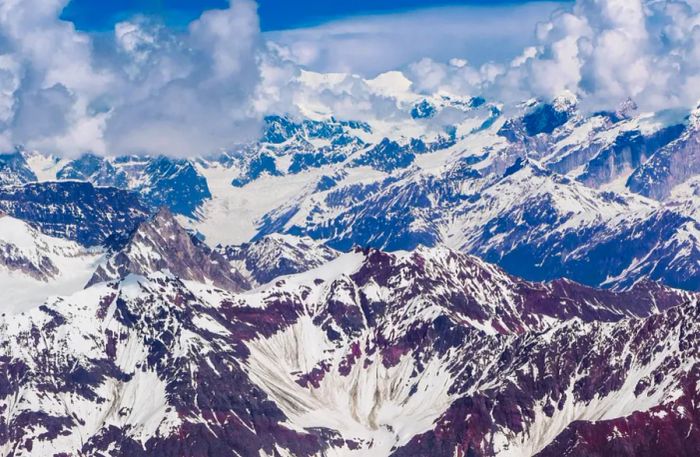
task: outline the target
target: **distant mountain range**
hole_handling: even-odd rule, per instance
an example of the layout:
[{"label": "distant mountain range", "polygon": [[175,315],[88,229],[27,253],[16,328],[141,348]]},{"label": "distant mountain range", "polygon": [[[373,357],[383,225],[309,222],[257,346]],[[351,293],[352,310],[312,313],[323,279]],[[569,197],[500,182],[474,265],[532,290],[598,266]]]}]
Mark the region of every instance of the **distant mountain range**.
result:
[{"label": "distant mountain range", "polygon": [[[423,97],[406,104],[406,117],[380,123],[269,116],[259,142],[235,147],[220,156],[188,160],[163,157],[128,157],[104,158],[88,154],[72,160],[42,156],[37,152],[20,151],[0,157],[0,175],[4,184],[17,186],[38,181],[68,181],[77,181],[134,192],[152,213],[164,205],[212,246],[238,244],[276,233],[308,237],[344,252],[356,245],[392,250],[411,250],[419,246],[446,246],[481,257],[529,280],[549,280],[564,277],[594,286],[624,289],[645,277],[688,290],[700,290],[700,258],[698,126],[695,114],[637,113],[631,102],[614,112],[586,114],[579,111],[574,97],[567,94],[548,103],[533,101],[508,109],[481,99],[455,99],[445,96]],[[435,125],[435,119],[448,111],[460,122]],[[101,243],[98,234],[85,242]],[[7,197],[0,195],[0,209]],[[11,208],[3,210],[17,216]]]}]

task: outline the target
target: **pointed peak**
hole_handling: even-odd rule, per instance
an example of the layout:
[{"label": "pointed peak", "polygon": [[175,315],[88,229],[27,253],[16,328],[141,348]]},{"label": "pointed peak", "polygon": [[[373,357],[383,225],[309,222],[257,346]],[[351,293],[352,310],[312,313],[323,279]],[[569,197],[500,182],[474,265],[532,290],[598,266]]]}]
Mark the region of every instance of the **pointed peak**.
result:
[{"label": "pointed peak", "polygon": [[169,223],[173,223],[178,224],[174,215],[167,206],[161,206],[156,213],[153,218],[146,222],[162,223],[164,222]]},{"label": "pointed peak", "polygon": [[552,105],[557,111],[562,112],[568,112],[573,110],[578,106],[579,100],[577,96],[572,91],[566,90],[558,96],[553,99]]},{"label": "pointed peak", "polygon": [[123,279],[131,273],[145,276],[165,270],[169,271],[180,279],[212,284],[217,287],[232,291],[238,291],[248,288],[248,283],[239,272],[232,269],[228,261],[220,254],[210,249],[203,243],[197,242],[191,234],[180,225],[169,209],[163,207],[150,219],[140,224],[123,247],[115,252],[113,256],[98,268],[88,285],[108,280]]},{"label": "pointed peak", "polygon": [[505,178],[516,174],[522,171],[531,171],[538,176],[544,176],[552,173],[540,164],[532,159],[528,157],[518,157],[514,163],[509,167],[505,171],[502,177]]},{"label": "pointed peak", "polygon": [[626,100],[619,104],[615,112],[616,118],[623,119],[627,119],[631,118],[638,109],[638,105],[636,103],[632,98],[628,97]]}]

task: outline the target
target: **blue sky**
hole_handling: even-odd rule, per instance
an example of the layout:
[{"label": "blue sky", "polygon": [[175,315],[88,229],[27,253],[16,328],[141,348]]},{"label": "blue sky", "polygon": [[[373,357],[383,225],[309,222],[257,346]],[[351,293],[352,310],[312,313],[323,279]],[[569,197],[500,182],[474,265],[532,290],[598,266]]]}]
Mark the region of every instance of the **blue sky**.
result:
[{"label": "blue sky", "polygon": [[[532,0],[440,0],[436,1],[416,0],[352,0],[348,1],[326,0],[304,0],[300,1],[278,0],[259,0],[259,11],[262,31],[271,31],[312,26],[328,21],[357,16],[403,12],[420,9],[450,6],[487,6],[532,3]],[[177,27],[185,25],[197,17],[205,10],[216,8],[225,8],[228,4],[227,0],[112,0],[108,2],[91,0],[72,0],[63,12],[63,18],[74,22],[80,30],[96,31],[110,29],[117,22],[128,18],[136,14],[143,14],[159,16],[170,26]]]}]

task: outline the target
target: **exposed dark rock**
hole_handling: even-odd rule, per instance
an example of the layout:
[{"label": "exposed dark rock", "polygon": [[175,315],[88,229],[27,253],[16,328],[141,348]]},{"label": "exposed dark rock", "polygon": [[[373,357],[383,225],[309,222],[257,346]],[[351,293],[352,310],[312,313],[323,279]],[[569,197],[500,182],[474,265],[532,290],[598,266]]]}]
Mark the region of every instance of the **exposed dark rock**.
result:
[{"label": "exposed dark rock", "polygon": [[168,209],[162,208],[152,219],[142,223],[129,238],[125,246],[114,254],[111,258],[99,267],[89,282],[88,286],[100,282],[124,278],[130,274],[146,276],[157,271],[167,271],[183,280],[191,280],[211,284],[230,291],[238,291],[248,288],[249,284],[237,271],[233,270],[225,258],[194,238],[179,225]]},{"label": "exposed dark rock", "polygon": [[0,186],[5,185],[19,185],[36,181],[37,179],[34,173],[28,165],[24,156],[19,150],[13,153],[0,154]]},{"label": "exposed dark rock", "polygon": [[54,182],[32,183],[21,186],[0,187],[0,212],[4,212],[13,217],[26,221],[47,235],[76,241],[84,245],[91,246],[103,244],[111,237],[130,233],[140,223],[148,217],[149,210],[134,193],[114,188],[96,187],[87,182]]}]

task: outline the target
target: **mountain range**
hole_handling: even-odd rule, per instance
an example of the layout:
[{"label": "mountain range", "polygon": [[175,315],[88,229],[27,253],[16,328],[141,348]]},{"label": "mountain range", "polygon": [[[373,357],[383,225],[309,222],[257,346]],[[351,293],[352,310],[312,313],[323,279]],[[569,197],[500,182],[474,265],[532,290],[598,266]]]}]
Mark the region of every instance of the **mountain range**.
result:
[{"label": "mountain range", "polygon": [[[0,322],[0,455],[221,456],[693,456],[700,450],[700,111],[641,113],[632,100],[609,112],[586,112],[573,94],[510,106],[482,98],[410,92],[383,94],[396,108],[387,118],[342,119],[322,107],[299,102],[298,112],[267,115],[259,139],[215,153],[175,159],[166,155],[104,157],[88,153],[66,158],[22,148],[0,155],[0,288],[4,289]],[[304,85],[334,84],[331,76],[304,73]],[[395,72],[385,77],[399,88],[402,76]],[[382,92],[376,80],[362,82]]]}]

